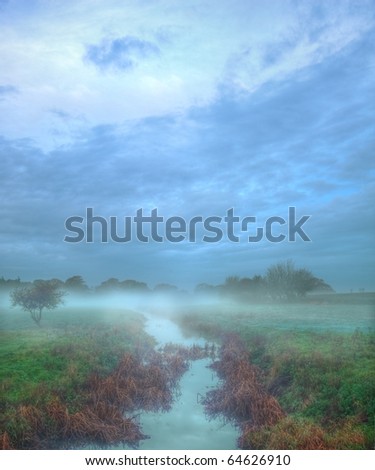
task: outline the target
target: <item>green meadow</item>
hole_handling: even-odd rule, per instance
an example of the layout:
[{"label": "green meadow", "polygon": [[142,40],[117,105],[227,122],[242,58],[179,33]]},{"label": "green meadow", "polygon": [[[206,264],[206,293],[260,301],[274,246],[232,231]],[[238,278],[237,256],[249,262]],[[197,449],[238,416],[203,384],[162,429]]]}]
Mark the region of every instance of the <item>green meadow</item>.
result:
[{"label": "green meadow", "polygon": [[[67,413],[76,413],[84,407],[87,400],[87,379],[94,374],[104,378],[111,373],[126,352],[136,353],[138,348],[153,347],[153,339],[144,333],[142,317],[131,311],[111,309],[62,307],[52,312],[47,312],[40,328],[31,320],[28,314],[17,309],[3,309],[0,316],[0,436],[3,440],[3,447],[7,446],[8,440],[16,448],[33,448],[34,444],[31,438],[35,426],[43,424],[46,430],[38,434],[50,433],[50,443],[54,441],[53,432],[57,432],[54,446],[61,437],[56,429],[49,428],[44,415],[47,408],[55,403],[63,403]],[[32,419],[32,414],[36,415],[38,419]]]},{"label": "green meadow", "polygon": [[373,449],[375,441],[375,351],[374,312],[375,294],[332,295],[316,297],[303,303],[248,305],[231,303],[207,306],[199,306],[185,310],[179,316],[179,324],[187,332],[202,335],[211,340],[222,341],[228,332],[237,334],[247,347],[249,362],[258,368],[260,378],[265,390],[277,399],[286,416],[275,425],[262,427],[245,432],[241,439],[244,448],[285,449]]},{"label": "green meadow", "polygon": [[[313,296],[303,302],[286,304],[243,304],[223,301],[203,304],[176,304],[171,317],[185,332],[224,344],[228,333],[237,335],[246,348],[247,360],[257,375],[257,380],[267,396],[276,398],[284,417],[271,425],[251,427],[251,415],[246,424],[239,422],[239,447],[246,449],[373,449],[375,440],[375,369],[374,294]],[[100,408],[94,402],[89,377],[97,376],[96,386],[104,388],[114,384],[106,392],[111,398],[117,386],[112,375],[127,352],[137,357],[155,346],[155,340],[145,333],[143,316],[131,310],[101,306],[88,308],[83,301],[75,306],[64,306],[44,314],[40,328],[33,322],[27,313],[3,304],[0,311],[0,441],[2,448],[69,448],[79,442],[81,425],[93,443],[97,436],[89,433],[90,427],[105,424],[103,441],[111,442],[112,436],[105,435],[109,428],[122,431],[113,435],[113,441],[120,440],[127,422],[121,422],[121,416],[114,414],[110,423],[104,423],[111,408]],[[139,431],[131,427],[125,431],[136,442],[143,438]],[[68,421],[77,427],[72,430],[66,426]]]}]

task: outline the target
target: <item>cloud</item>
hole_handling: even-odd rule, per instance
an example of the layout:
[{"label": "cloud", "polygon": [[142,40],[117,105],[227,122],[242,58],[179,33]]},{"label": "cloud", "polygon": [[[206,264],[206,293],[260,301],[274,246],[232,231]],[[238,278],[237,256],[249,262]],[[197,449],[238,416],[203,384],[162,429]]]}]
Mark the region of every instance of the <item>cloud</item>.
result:
[{"label": "cloud", "polygon": [[[260,87],[271,83],[288,79],[301,71],[310,69],[314,66],[334,57],[355,43],[373,30],[375,22],[375,15],[371,10],[368,2],[364,2],[361,8],[350,8],[350,4],[344,3],[343,8],[334,9],[326,2],[313,5],[308,2],[298,2],[296,10],[297,15],[287,29],[278,32],[260,42],[250,43],[240,48],[229,56],[225,69],[224,84],[238,90],[253,93]],[[365,14],[366,4],[369,11]]]},{"label": "cloud", "polygon": [[[332,58],[367,31],[372,20],[370,3],[362,0],[351,7],[353,2],[342,1],[338,7],[322,1],[319,14],[312,11],[311,1],[271,0],[267,4],[260,0],[228,2],[217,0],[214,10],[208,0],[197,2],[144,1],[127,3],[126,7],[116,0],[88,2],[84,0],[72,2],[21,1],[9,3],[0,20],[0,59],[8,65],[2,72],[2,82],[15,84],[22,92],[22,97],[2,101],[2,112],[9,117],[0,124],[0,133],[12,139],[28,137],[34,139],[47,151],[76,138],[73,126],[65,127],[51,119],[50,109],[60,109],[72,116],[83,116],[87,127],[110,123],[120,125],[125,121],[182,113],[194,107],[212,104],[221,94],[223,85],[231,88],[231,92],[250,94],[271,83],[292,80],[295,73]],[[97,69],[108,73],[97,73]]]},{"label": "cloud", "polygon": [[101,69],[113,68],[121,70],[125,70],[130,69],[137,65],[139,60],[155,55],[159,54],[159,48],[153,43],[130,36],[127,36],[114,39],[103,39],[99,45],[88,45],[86,48],[86,52],[84,59],[95,64],[95,65]]},{"label": "cloud", "polygon": [[[259,89],[255,94],[239,96],[225,92],[211,105],[197,107],[179,116],[154,117],[120,126],[107,124],[82,130],[71,144],[46,153],[24,140],[2,141],[0,198],[6,202],[1,209],[3,261],[13,276],[37,270],[37,277],[52,275],[66,278],[79,271],[93,284],[107,277],[136,277],[152,284],[162,281],[191,286],[200,281],[219,283],[229,274],[250,275],[261,273],[276,260],[292,258],[338,288],[370,287],[372,270],[369,262],[373,230],[370,213],[373,142],[372,110],[367,104],[374,89],[363,70],[369,59],[368,38],[336,58],[314,66],[306,76],[303,72],[288,80]],[[62,243],[65,219],[72,215],[85,216],[85,207],[94,207],[94,214],[106,217],[132,215],[141,207],[147,212],[156,207],[162,216],[180,215],[188,219],[195,215],[223,215],[231,206],[239,216],[255,215],[262,224],[266,217],[274,215],[286,216],[289,204],[297,206],[297,216],[313,215],[305,229],[314,242],[310,244],[231,244],[224,241],[218,244],[137,244],[121,245],[101,243],[72,245]],[[58,117],[69,119],[59,110],[55,110]],[[351,258],[353,267],[351,271],[347,268]]]},{"label": "cloud", "polygon": [[19,93],[19,91],[17,87],[10,85],[0,85],[0,101],[4,100],[7,96],[17,94]]},{"label": "cloud", "polygon": [[[0,54],[8,59],[9,69],[4,70],[0,95],[5,97],[23,90],[16,98],[1,101],[2,113],[8,117],[1,126],[0,151],[0,219],[3,223],[0,238],[1,277],[62,277],[82,273],[91,285],[111,276],[143,279],[151,284],[162,281],[190,286],[202,281],[221,283],[229,273],[244,276],[263,272],[273,262],[291,257],[340,289],[361,286],[373,289],[374,270],[370,266],[373,228],[371,222],[374,139],[374,109],[368,104],[374,102],[372,34],[357,25],[348,15],[329,21],[330,9],[299,10],[296,16],[277,11],[276,30],[268,28],[270,15],[263,2],[253,1],[251,9],[246,2],[220,3],[210,17],[209,3],[199,2],[196,8],[167,6],[158,17],[153,2],[136,3],[153,8],[143,29],[146,11],[130,5],[131,27],[125,29],[124,9],[111,9],[115,3],[91,14],[85,1],[75,3],[80,14],[76,17],[62,4],[66,22],[48,23],[41,7],[35,17],[38,38],[24,36],[29,19],[26,14],[21,23],[9,20],[7,41],[3,41]],[[150,212],[155,206],[164,217],[179,215],[188,219],[195,215],[223,215],[231,206],[239,216],[255,215],[260,222],[272,215],[286,216],[290,205],[297,206],[297,215],[312,214],[306,229],[313,243],[231,244],[224,240],[217,244],[99,244],[63,244],[65,218],[74,215],[84,216],[86,207],[94,207],[94,213],[105,217],[134,215],[138,207]],[[71,137],[46,149],[35,135],[52,140],[60,132]],[[112,69],[133,72],[98,74],[94,67],[86,67],[82,60],[82,44],[87,44],[85,60],[102,70]],[[160,31],[156,44],[140,38],[153,37]],[[78,28],[78,24],[88,18],[87,28]],[[50,18],[55,8],[48,1]],[[170,34],[160,35],[161,27]],[[294,2],[306,6],[308,2]]]}]

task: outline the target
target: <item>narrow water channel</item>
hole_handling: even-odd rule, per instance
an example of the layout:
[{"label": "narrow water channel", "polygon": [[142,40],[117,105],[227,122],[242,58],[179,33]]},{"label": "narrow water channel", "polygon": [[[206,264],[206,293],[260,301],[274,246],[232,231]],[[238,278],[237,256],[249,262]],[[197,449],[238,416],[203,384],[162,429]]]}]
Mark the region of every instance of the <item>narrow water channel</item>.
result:
[{"label": "narrow water channel", "polygon": [[[210,358],[190,362],[191,367],[182,378],[180,382],[180,393],[169,412],[159,413],[150,412],[141,414],[140,421],[143,432],[151,438],[140,442],[140,449],[158,450],[171,450],[226,449],[224,450],[236,449],[237,429],[229,423],[225,424],[219,419],[210,420],[206,417],[203,405],[199,403],[199,398],[205,395],[207,391],[217,386],[218,379],[215,373],[209,368]],[[161,317],[145,313],[147,321],[145,328],[146,332],[155,338],[158,343],[157,347],[162,346],[167,343],[173,343],[188,346],[195,344],[204,345],[204,341],[199,338],[188,338],[184,337],[179,327],[168,318]]]}]

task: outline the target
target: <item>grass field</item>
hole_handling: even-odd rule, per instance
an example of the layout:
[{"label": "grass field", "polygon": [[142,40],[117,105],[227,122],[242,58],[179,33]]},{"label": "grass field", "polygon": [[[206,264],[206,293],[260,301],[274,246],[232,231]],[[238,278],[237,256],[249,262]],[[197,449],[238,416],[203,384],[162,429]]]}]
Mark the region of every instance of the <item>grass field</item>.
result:
[{"label": "grass field", "polygon": [[[83,437],[84,432],[68,432],[68,419],[70,428],[81,418],[81,431],[83,427],[83,409],[87,415],[91,412],[91,423],[94,430],[94,415],[99,422],[98,409],[94,410],[87,384],[91,376],[108,377],[127,353],[137,353],[138,349],[153,348],[153,339],[144,333],[142,317],[134,312],[116,309],[63,307],[55,311],[46,313],[40,328],[33,323],[28,314],[20,310],[4,308],[0,314],[0,447],[31,448],[50,448],[69,445]],[[132,423],[124,421],[119,413],[116,424],[124,430],[125,423],[131,427]],[[65,429],[57,416],[58,412],[66,417]],[[104,428],[105,418],[101,418]]]},{"label": "grass field", "polygon": [[[236,333],[245,345],[250,363],[257,368],[259,379],[266,392],[276,397],[286,416],[277,423],[270,426],[251,427],[251,416],[247,417],[249,423],[241,423],[243,430],[241,446],[245,448],[291,449],[300,448],[325,448],[348,449],[374,448],[375,438],[375,364],[374,295],[348,295],[328,298],[315,298],[307,303],[274,305],[245,305],[225,304],[193,307],[180,315],[178,321],[185,330],[203,335],[209,339],[223,340],[228,332]],[[233,390],[233,399],[246,384],[239,383]]]},{"label": "grass field", "polygon": [[[231,364],[227,367],[223,358],[218,370],[227,371],[239,366],[237,375],[232,375],[231,387],[226,386],[224,400],[232,414],[226,419],[235,419],[242,432],[239,442],[240,448],[279,449],[368,449],[374,447],[375,411],[375,371],[374,294],[335,295],[315,296],[300,304],[236,304],[222,301],[203,305],[175,306],[173,317],[184,330],[225,344],[228,332],[236,335],[239,351],[245,350],[245,361]],[[64,448],[87,442],[103,446],[116,442],[136,443],[145,437],[127,414],[139,407],[140,399],[148,410],[165,407],[172,393],[164,386],[172,377],[167,370],[172,365],[153,352],[154,339],[144,333],[142,316],[130,310],[102,306],[89,309],[83,300],[78,306],[65,306],[44,314],[41,329],[22,310],[9,308],[4,301],[0,308],[0,448]],[[152,369],[136,360],[146,351],[152,352]],[[185,366],[181,357],[170,358],[174,367],[183,372]],[[267,423],[267,404],[271,404],[278,412]],[[155,382],[163,386],[156,394]],[[255,412],[266,418],[256,420]],[[146,389],[152,390],[152,396],[144,393]],[[123,407],[124,400],[128,402],[128,409]]]},{"label": "grass field", "polygon": [[109,373],[116,365],[123,353],[134,350],[137,345],[151,340],[143,334],[141,318],[132,312],[111,311],[109,316],[102,316],[102,311],[89,309],[78,311],[73,308],[56,311],[47,315],[42,328],[35,326],[25,312],[14,312],[15,320],[13,324],[14,328],[10,328],[11,321],[7,319],[7,328],[0,329],[0,359],[2,366],[0,371],[1,393],[6,395],[7,405],[16,405],[22,402],[31,401],[35,402],[48,401],[53,394],[60,393],[69,399],[69,406],[80,399],[77,393],[88,373],[94,370],[101,374]]}]

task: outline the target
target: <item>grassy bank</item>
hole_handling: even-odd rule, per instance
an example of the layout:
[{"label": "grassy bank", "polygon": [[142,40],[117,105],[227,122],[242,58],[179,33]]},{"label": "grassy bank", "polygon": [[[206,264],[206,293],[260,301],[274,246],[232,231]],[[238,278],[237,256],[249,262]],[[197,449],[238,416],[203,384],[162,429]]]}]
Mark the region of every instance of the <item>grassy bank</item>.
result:
[{"label": "grassy bank", "polygon": [[64,308],[47,315],[39,329],[24,312],[4,310],[0,317],[0,361],[2,366],[0,372],[0,449],[42,449],[95,447],[100,448],[116,445],[137,447],[140,441],[149,437],[143,434],[138,416],[140,412],[157,412],[169,410],[177,394],[180,377],[188,370],[190,361],[206,357],[212,353],[211,348],[194,346],[190,348],[169,344],[162,349],[155,350],[155,340],[144,333],[142,316],[131,311],[102,308]]},{"label": "grassy bank", "polygon": [[109,430],[118,430],[111,435],[116,439],[135,444],[143,436],[133,421],[123,417],[119,410],[106,408],[103,403],[93,406],[89,379],[94,376],[102,378],[108,377],[126,354],[138,354],[140,350],[153,349],[153,339],[144,334],[142,317],[130,311],[93,309],[62,308],[46,316],[41,328],[36,327],[24,312],[4,310],[0,316],[1,329],[0,334],[0,448],[51,448],[71,446],[80,441],[100,439],[100,426],[102,432],[101,441],[111,441]]},{"label": "grassy bank", "polygon": [[[274,396],[286,416],[271,424],[255,425],[252,415],[241,416],[240,423],[243,433],[239,441],[240,447],[266,449],[361,449],[374,447],[375,401],[375,334],[369,330],[369,305],[361,305],[351,308],[346,305],[334,305],[230,306],[196,308],[179,317],[179,323],[187,331],[201,334],[210,339],[223,340],[228,332],[236,333],[246,349],[248,362],[257,370],[256,378],[266,395]],[[248,385],[239,383],[230,390],[227,384],[227,392],[231,394],[234,401]],[[362,325],[362,330],[354,330],[354,324]],[[338,326],[333,328],[332,312]]]}]

